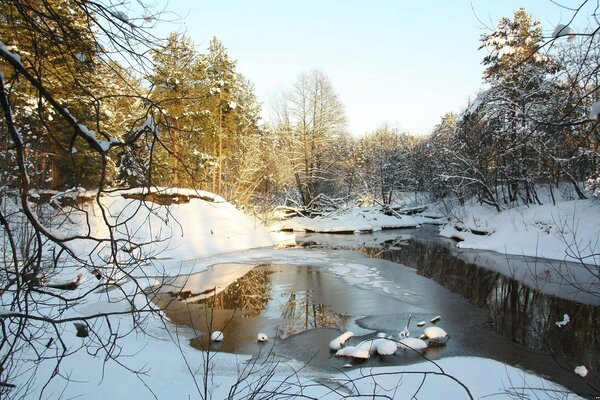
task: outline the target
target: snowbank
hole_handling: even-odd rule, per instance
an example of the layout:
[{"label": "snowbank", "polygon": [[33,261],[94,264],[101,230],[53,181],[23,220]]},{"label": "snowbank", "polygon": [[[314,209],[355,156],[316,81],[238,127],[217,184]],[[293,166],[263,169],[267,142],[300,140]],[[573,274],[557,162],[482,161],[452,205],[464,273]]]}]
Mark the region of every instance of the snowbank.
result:
[{"label": "snowbank", "polygon": [[[478,205],[466,206],[463,216],[455,219],[441,229],[440,235],[460,240],[459,248],[491,250],[503,254],[522,255],[561,260],[575,260],[579,257],[598,253],[600,249],[600,202],[592,200],[564,201],[556,205],[524,206],[506,210],[498,213],[493,208]],[[593,258],[586,261],[593,263]]]},{"label": "snowbank", "polygon": [[382,213],[380,207],[368,207],[366,208],[352,208],[328,215],[314,218],[300,217],[295,217],[288,220],[278,222],[270,226],[272,231],[286,231],[309,232],[332,233],[358,233],[375,232],[384,229],[407,228],[414,228],[418,226],[416,219],[410,216],[403,216],[386,215]]},{"label": "snowbank", "polygon": [[[179,267],[182,262],[213,256],[222,253],[276,245],[277,239],[257,219],[249,217],[221,197],[211,193],[181,189],[170,189],[160,191],[161,196],[168,196],[171,204],[139,199],[145,194],[139,190],[120,191],[100,197],[100,202],[89,202],[82,205],[83,211],[72,209],[68,219],[69,223],[61,227],[62,234],[89,234],[98,238],[108,238],[109,234],[106,222],[116,227],[114,233],[116,239],[125,241],[120,251],[151,261],[158,266],[160,273]],[[71,247],[82,255],[93,254],[100,258],[106,257],[107,248],[97,248],[94,241],[82,239],[74,242]]]}]

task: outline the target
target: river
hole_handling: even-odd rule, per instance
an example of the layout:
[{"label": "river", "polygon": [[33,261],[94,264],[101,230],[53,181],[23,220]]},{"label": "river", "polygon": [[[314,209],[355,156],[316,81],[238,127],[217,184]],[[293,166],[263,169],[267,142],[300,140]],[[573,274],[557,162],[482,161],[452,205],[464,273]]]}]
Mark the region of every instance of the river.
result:
[{"label": "river", "polygon": [[[413,336],[418,336],[424,330],[416,325],[420,320],[430,327],[432,318],[440,316],[438,324],[449,333],[450,339],[445,346],[427,349],[426,356],[430,359],[453,356],[474,356],[490,358],[534,372],[592,399],[600,386],[598,382],[586,382],[572,372],[576,365],[586,365],[596,377],[600,366],[598,341],[600,337],[598,315],[600,299],[593,291],[574,290],[561,271],[579,266],[531,258],[500,255],[496,253],[458,249],[454,241],[439,236],[437,226],[425,225],[418,229],[389,231],[365,235],[341,235],[307,234],[297,236],[301,249],[279,249],[288,260],[306,253],[315,253],[314,261],[285,263],[278,256],[259,264],[220,264],[194,275],[180,277],[164,286],[156,300],[173,322],[192,328],[195,333],[190,340],[193,347],[242,354],[266,355],[276,360],[296,360],[307,365],[306,370],[316,374],[340,370],[349,360],[332,356],[328,348],[329,342],[342,331],[351,330],[356,334],[351,343],[376,336],[380,331],[394,337],[407,325]],[[399,350],[394,356],[376,357],[354,364],[373,366],[414,363],[424,360],[419,354]],[[216,329],[225,331],[226,341],[210,344],[208,332]],[[265,332],[271,339],[267,344],[257,344],[257,332]],[[563,326],[557,326],[566,313],[570,322]]]}]

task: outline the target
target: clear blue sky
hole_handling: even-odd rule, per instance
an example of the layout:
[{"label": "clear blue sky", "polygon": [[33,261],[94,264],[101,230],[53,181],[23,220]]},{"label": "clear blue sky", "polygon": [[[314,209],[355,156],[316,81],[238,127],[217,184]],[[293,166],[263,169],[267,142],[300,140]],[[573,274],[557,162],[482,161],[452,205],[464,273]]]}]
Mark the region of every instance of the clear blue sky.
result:
[{"label": "clear blue sky", "polygon": [[567,23],[571,14],[547,0],[516,1],[510,0],[411,0],[310,0],[286,1],[282,0],[226,1],[171,0],[166,8],[177,14],[182,21],[178,24],[163,26],[165,30],[184,30],[203,52],[214,34],[228,49],[230,56],[238,62],[238,70],[255,84],[256,93],[263,105],[263,115],[268,119],[272,95],[291,86],[300,73],[319,68],[329,77],[345,107],[350,133],[361,134],[387,122],[415,134],[429,133],[447,111],[459,112],[481,87],[483,49],[478,52],[479,38],[503,16],[511,17],[522,4],[542,23],[546,33],[550,34],[558,23]]}]

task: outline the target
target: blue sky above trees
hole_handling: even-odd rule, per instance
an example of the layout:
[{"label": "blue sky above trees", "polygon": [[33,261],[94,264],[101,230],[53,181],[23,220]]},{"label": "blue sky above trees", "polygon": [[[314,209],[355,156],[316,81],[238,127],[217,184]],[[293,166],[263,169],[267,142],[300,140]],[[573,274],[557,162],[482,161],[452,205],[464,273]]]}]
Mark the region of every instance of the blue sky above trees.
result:
[{"label": "blue sky above trees", "polygon": [[351,133],[358,134],[373,130],[385,121],[416,134],[428,133],[444,113],[451,111],[459,112],[474,97],[481,85],[483,50],[478,51],[480,35],[495,27],[499,18],[510,17],[522,5],[543,24],[545,34],[550,36],[556,24],[569,22],[571,13],[548,0],[518,1],[461,0],[457,1],[406,1],[382,0],[369,3],[361,0],[335,1],[310,0],[299,3],[269,0],[225,2],[176,1],[169,3],[168,8],[180,17],[181,24],[163,26],[162,29],[185,29],[202,51],[206,48],[212,35],[216,35],[227,47],[231,56],[238,61],[239,70],[256,85],[256,92],[263,105],[263,114],[268,117],[270,98],[277,92],[292,84],[300,73],[319,68],[330,78],[346,108]]}]

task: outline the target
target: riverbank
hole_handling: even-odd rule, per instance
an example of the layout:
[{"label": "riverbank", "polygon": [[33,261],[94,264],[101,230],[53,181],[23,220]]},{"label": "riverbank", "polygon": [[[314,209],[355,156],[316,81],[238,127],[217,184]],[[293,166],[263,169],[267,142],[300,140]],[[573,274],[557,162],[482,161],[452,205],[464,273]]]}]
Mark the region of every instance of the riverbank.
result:
[{"label": "riverbank", "polygon": [[[294,265],[324,264],[348,284],[375,291],[385,296],[390,283],[364,264],[345,262],[329,250],[273,249],[270,233],[228,204],[220,201],[197,199],[168,207],[133,199],[115,199],[111,204],[116,214],[130,222],[131,229],[121,231],[135,234],[136,240],[167,247],[165,257],[149,259],[149,264],[137,269],[137,282],[120,278],[118,290],[95,290],[95,279],[87,279],[68,296],[75,297],[85,293],[86,299],[61,312],[61,317],[69,322],[58,325],[59,343],[53,330],[37,339],[45,356],[41,359],[31,350],[23,349],[14,382],[22,393],[41,398],[70,398],[80,396],[88,398],[180,398],[204,396],[223,399],[237,387],[236,398],[256,389],[265,395],[275,390],[282,397],[303,396],[326,399],[352,395],[372,397],[374,393],[400,398],[405,395],[410,398],[417,392],[427,398],[463,399],[470,392],[475,398],[492,395],[497,398],[511,398],[515,391],[529,397],[551,398],[557,391],[568,394],[565,389],[531,373],[492,360],[470,357],[458,357],[400,367],[356,367],[349,373],[314,373],[307,364],[292,357],[272,359],[275,363],[252,362],[251,356],[201,352],[193,347],[193,339],[200,334],[195,328],[177,325],[151,303],[138,288],[153,288],[160,279],[199,272],[218,264],[259,264],[276,261]],[[90,336],[78,337],[69,318],[90,320]],[[166,220],[179,227],[167,230],[156,229]],[[64,347],[70,356],[62,359],[58,367],[54,356],[59,356]],[[142,318],[132,319],[132,306]],[[158,240],[156,234],[162,232],[168,240]],[[216,286],[216,282],[203,282],[204,287]],[[3,310],[3,318],[10,318],[10,310]],[[98,214],[98,225],[103,222],[102,214]],[[74,232],[64,229],[61,233],[68,235]],[[579,398],[569,393],[568,398]],[[163,253],[152,251],[159,257]]]}]

